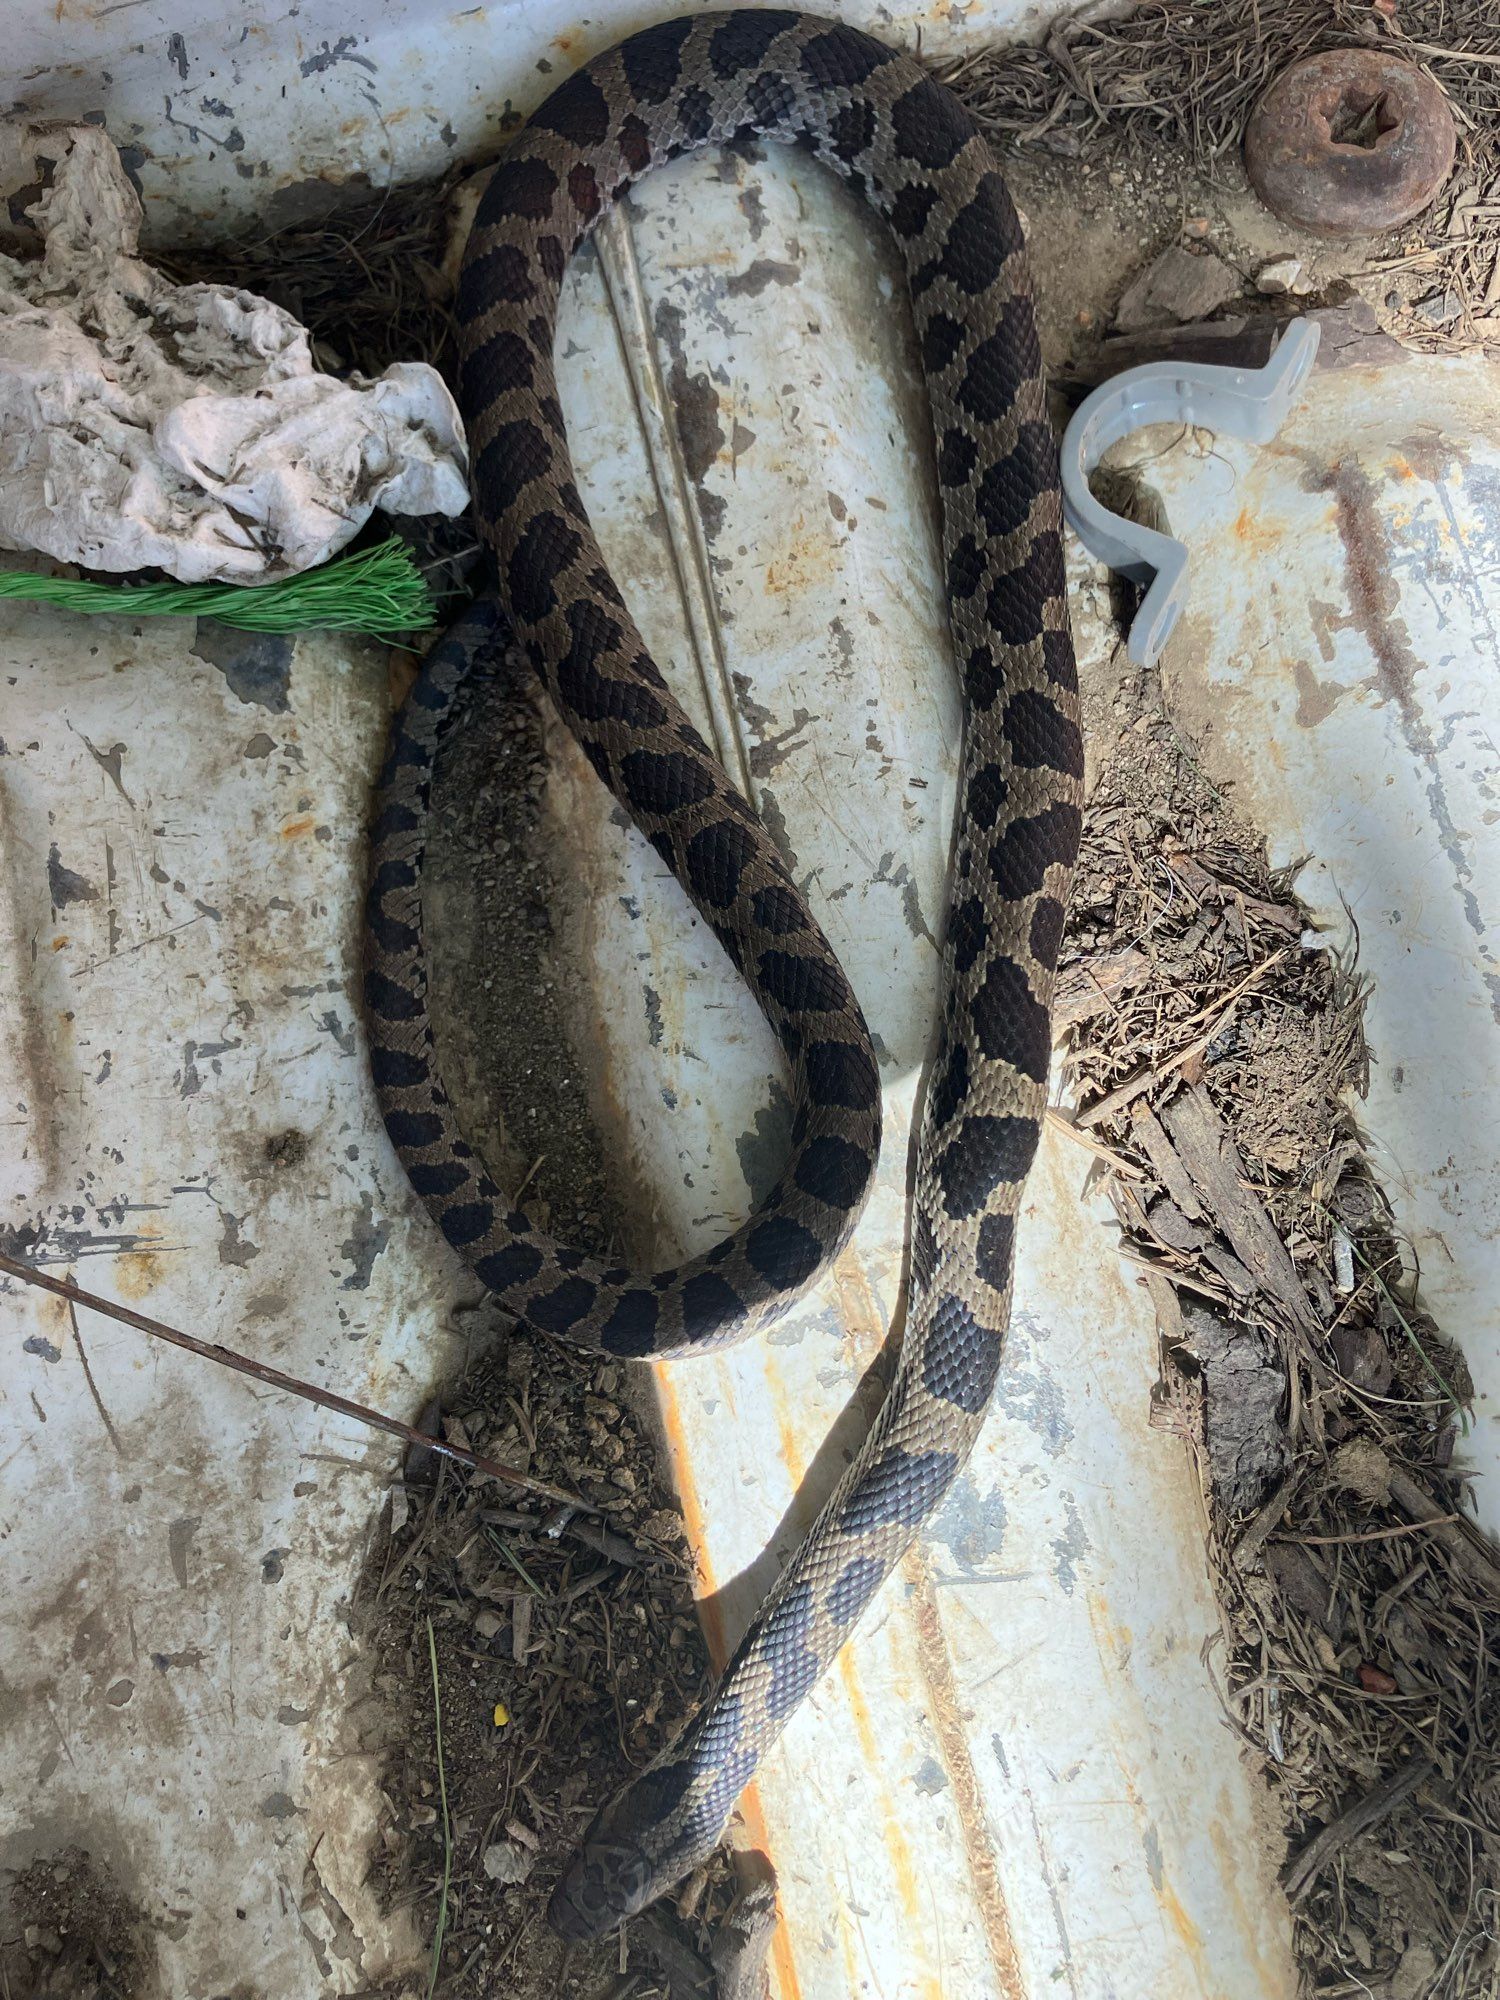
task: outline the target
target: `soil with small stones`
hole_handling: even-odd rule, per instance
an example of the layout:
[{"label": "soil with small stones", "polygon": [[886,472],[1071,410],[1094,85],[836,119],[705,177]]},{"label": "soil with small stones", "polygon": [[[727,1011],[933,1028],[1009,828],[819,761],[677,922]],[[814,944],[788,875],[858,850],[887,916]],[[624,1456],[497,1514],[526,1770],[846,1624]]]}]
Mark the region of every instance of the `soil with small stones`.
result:
[{"label": "soil with small stones", "polygon": [[145,1914],[126,1896],[104,1866],[75,1845],[36,1859],[0,1889],[0,1993],[7,2000],[132,2000],[145,1989],[156,1957]]},{"label": "soil with small stones", "polygon": [[[1083,157],[1063,159],[1027,149],[1005,156],[1004,172],[1025,222],[1039,329],[1050,379],[1062,390],[1088,386],[1111,365],[1108,353],[1118,301],[1135,279],[1165,251],[1180,243],[1195,254],[1216,257],[1238,278],[1241,293],[1213,315],[1214,320],[1256,316],[1364,298],[1384,321],[1412,290],[1423,285],[1408,273],[1374,279],[1363,276],[1375,253],[1370,242],[1334,243],[1308,236],[1271,216],[1258,201],[1236,162],[1211,181],[1199,171],[1185,145],[1163,138],[1145,156],[1122,140],[1104,136]],[[1301,293],[1293,299],[1263,295],[1256,285],[1259,274],[1289,258],[1299,261]]]}]

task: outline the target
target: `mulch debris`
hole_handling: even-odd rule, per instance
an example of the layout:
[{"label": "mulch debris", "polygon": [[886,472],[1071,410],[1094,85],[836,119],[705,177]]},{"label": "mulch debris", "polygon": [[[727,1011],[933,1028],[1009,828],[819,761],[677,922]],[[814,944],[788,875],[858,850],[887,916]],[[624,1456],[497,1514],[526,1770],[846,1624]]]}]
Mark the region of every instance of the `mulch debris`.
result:
[{"label": "mulch debris", "polygon": [[[422,1418],[448,1437],[581,1495],[580,1511],[530,1501],[418,1452],[408,1460],[355,1602],[354,1619],[378,1660],[372,1684],[398,1717],[383,1787],[388,1804],[375,1876],[392,1910],[415,1904],[418,1932],[437,1941],[434,1963],[393,1991],[471,2000],[501,1992],[515,2000],[715,2000],[756,1989],[744,1980],[734,1868],[722,1853],[668,1905],[637,1920],[621,1938],[569,1949],[545,1925],[546,1899],[597,1808],[632,1772],[645,1766],[705,1696],[710,1669],[694,1612],[691,1562],[681,1517],[666,1487],[654,1439],[628,1403],[620,1364],[585,1362],[553,1342],[499,1327],[488,1330],[501,1343]],[[715,1984],[720,1960],[740,1985]]]},{"label": "mulch debris", "polygon": [[1200,1471],[1222,1627],[1221,1675],[1228,1715],[1282,1815],[1297,1955],[1306,1995],[1475,2000],[1495,1993],[1500,1850],[1500,1699],[1491,1665],[1500,1642],[1500,1563],[1471,1526],[1453,1456],[1471,1389],[1465,1365],[1420,1306],[1419,1281],[1365,1153],[1354,1110],[1368,1075],[1360,978],[1295,900],[1294,870],[1272,870],[1261,837],[1205,775],[1145,674],[1123,684],[1114,721],[1120,740],[1091,793],[1059,991],[1078,1135],[1096,1161],[1122,1225],[1122,1251],[1150,1290],[1162,1334],[1162,1375],[1154,1421],[1183,1437]]}]

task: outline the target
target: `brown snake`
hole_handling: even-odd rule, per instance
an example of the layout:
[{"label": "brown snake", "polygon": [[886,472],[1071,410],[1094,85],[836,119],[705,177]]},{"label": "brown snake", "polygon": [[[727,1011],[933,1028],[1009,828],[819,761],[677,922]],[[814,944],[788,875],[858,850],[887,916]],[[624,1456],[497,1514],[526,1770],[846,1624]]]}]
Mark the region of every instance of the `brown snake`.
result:
[{"label": "brown snake", "polygon": [[[915,62],[851,28],[789,11],[703,13],[655,25],[575,73],[532,117],[496,170],[472,228],[457,303],[478,518],[497,565],[498,597],[478,604],[431,653],[395,724],[374,830],[365,987],[375,1075],[390,1136],[440,1227],[507,1311],[531,1326],[619,1356],[681,1354],[763,1329],[809,1287],[850,1238],[877,1163],[881,1102],[877,1065],[860,1008],[781,852],[664,683],[606,566],[575,487],[552,365],[559,290],[567,260],[608,206],[653,165],[744,133],[801,144],[883,214],[904,257],[932,415],[952,631],[964,694],[965,736],[943,964],[945,998],[918,1156],[905,1333],[890,1390],[863,1448],[753,1623],[709,1702],[672,1746],[601,1811],[553,1897],[551,1921],[571,1936],[601,1933],[661,1894],[713,1850],[742,1787],[965,1463],[994,1383],[1011,1297],[1014,1217],[1040,1132],[1050,1051],[1050,997],[1080,823],[1082,752],[1064,586],[1058,473],[1020,227],[991,156],[962,106]],[[597,772],[690,894],[777,1033],[793,1080],[793,1147],[777,1185],[735,1234],[676,1270],[618,1269],[551,1241],[508,1204],[465,1139],[438,1074],[426,1003],[420,887],[430,775],[465,674],[512,630]]]}]

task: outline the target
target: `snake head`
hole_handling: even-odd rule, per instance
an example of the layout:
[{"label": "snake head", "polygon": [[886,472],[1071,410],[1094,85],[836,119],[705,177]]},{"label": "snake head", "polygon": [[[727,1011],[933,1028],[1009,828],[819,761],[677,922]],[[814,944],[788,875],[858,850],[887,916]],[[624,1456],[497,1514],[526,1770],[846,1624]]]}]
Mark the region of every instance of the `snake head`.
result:
[{"label": "snake head", "polygon": [[635,1842],[594,1830],[573,1856],[550,1900],[547,1915],[550,1926],[563,1938],[580,1941],[605,1935],[636,1914],[659,1893],[649,1861]]}]

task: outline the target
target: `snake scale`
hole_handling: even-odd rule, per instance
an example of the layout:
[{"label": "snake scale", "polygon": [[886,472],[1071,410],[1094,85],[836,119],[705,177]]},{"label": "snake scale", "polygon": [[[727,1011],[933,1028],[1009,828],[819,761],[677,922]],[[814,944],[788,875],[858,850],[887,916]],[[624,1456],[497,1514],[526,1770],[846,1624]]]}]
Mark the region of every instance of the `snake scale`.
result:
[{"label": "snake scale", "polygon": [[[882,1107],[878,1067],[860,1007],[781,851],[664,683],[610,574],[575,486],[552,361],[560,289],[569,258],[607,208],[653,165],[749,133],[809,148],[883,215],[904,259],[935,437],[947,589],[966,717],[937,1051],[928,1077],[912,1219],[905,1335],[888,1393],[867,1440],[695,1719],[672,1746],[602,1809],[555,1891],[548,1915],[567,1936],[600,1935],[668,1889],[713,1850],[743,1786],[966,1462],[995,1380],[1011,1297],[1014,1217],[1040,1132],[1049,1059],[1051,991],[1079,834],[1083,762],[1064,581],[1058,472],[1020,226],[990,153],[961,104],[911,60],[847,24],[763,8],[696,14],[655,24],[573,74],[532,116],[494,172],[474,221],[460,281],[461,387],[479,520],[498,583],[431,652],[396,721],[377,805],[367,910],[365,993],[375,1078],[389,1135],[442,1232],[510,1315],[585,1348],[631,1357],[685,1354],[764,1329],[814,1282],[849,1240],[876,1167]],[[789,1066],[794,1108],[790,1154],[777,1184],[739,1230],[676,1269],[618,1269],[550,1240],[504,1197],[466,1140],[439,1076],[426,1003],[420,889],[430,777],[466,675],[513,634],[600,777],[689,893],[775,1030]]]}]

